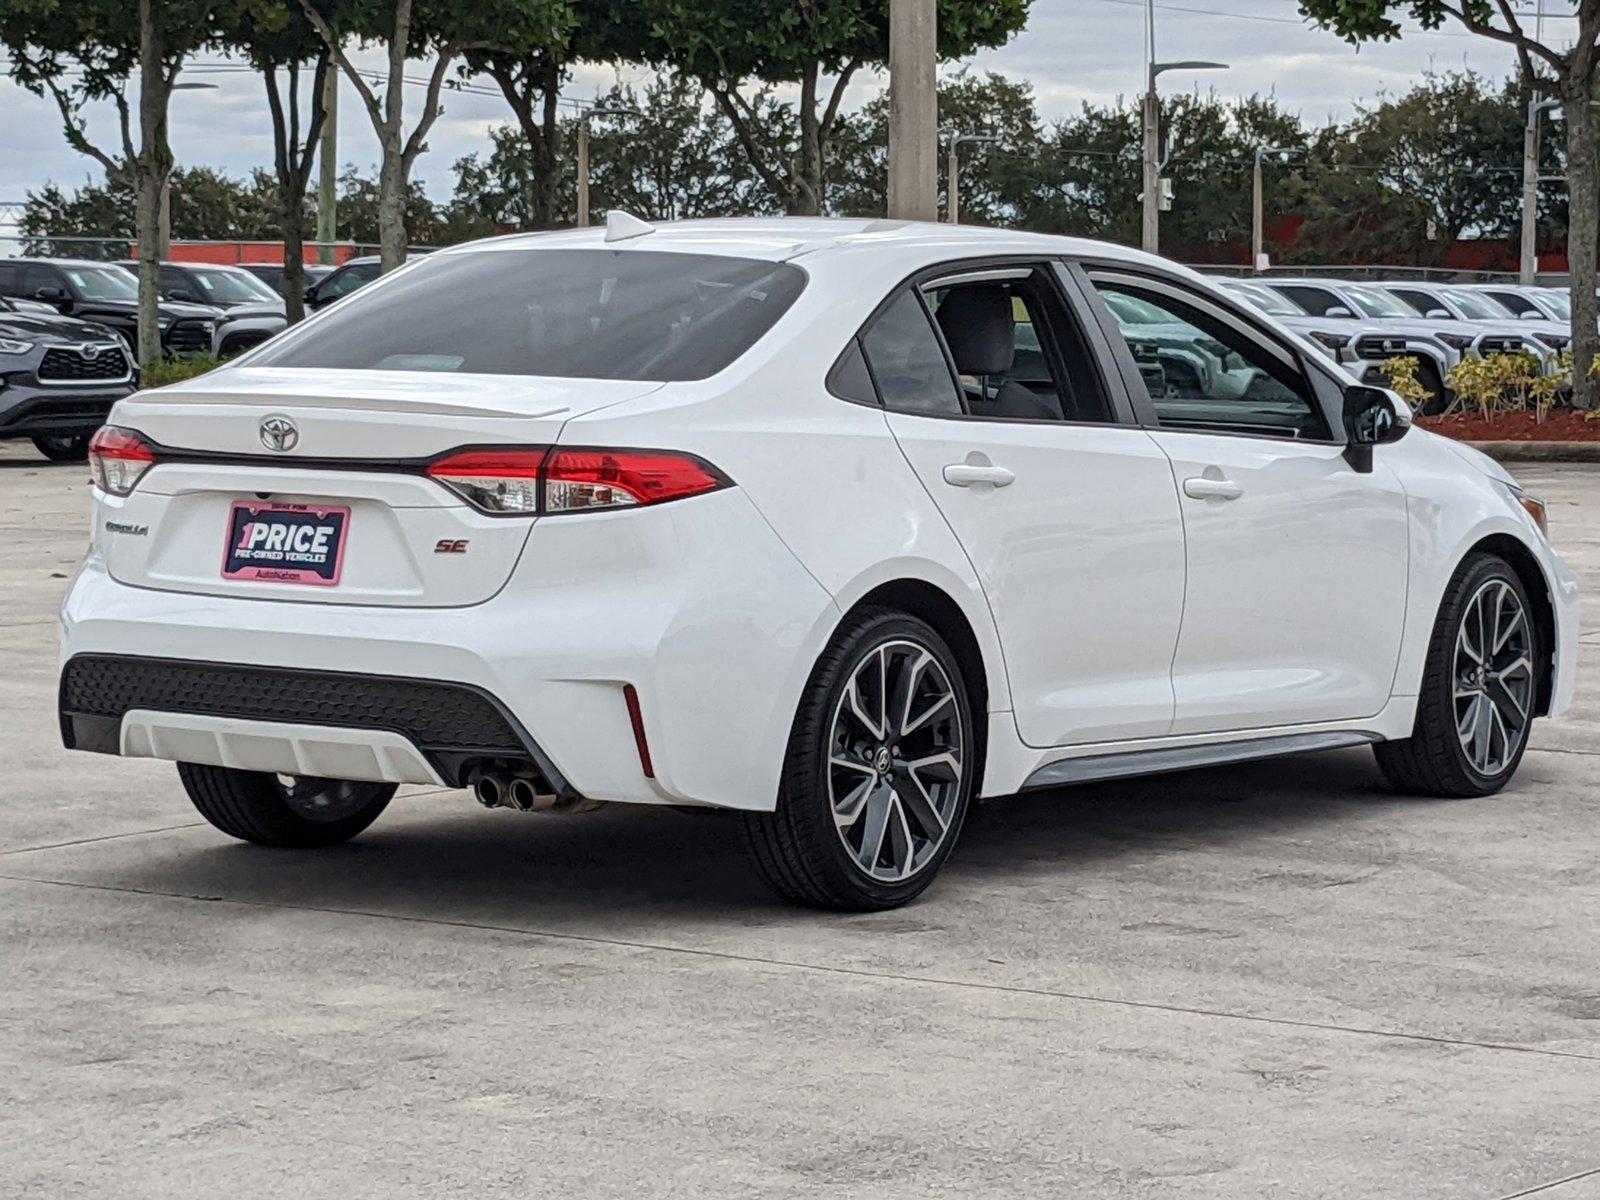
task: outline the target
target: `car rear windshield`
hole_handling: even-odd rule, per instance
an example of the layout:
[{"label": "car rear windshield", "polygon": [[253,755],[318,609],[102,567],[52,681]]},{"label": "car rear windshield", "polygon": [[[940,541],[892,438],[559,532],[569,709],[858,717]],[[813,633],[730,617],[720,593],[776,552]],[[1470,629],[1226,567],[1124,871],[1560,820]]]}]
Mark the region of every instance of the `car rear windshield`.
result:
[{"label": "car rear windshield", "polygon": [[430,371],[671,382],[706,378],[728,366],[760,338],[792,304],[805,284],[805,274],[791,265],[734,257],[631,250],[527,249],[440,254],[416,265],[396,279],[340,302],[283,342],[257,353],[252,366]]}]

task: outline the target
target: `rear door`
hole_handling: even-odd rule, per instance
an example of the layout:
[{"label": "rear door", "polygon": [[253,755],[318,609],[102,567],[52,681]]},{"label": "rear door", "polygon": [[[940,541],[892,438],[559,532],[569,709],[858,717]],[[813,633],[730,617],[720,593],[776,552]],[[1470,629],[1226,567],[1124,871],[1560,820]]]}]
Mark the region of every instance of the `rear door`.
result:
[{"label": "rear door", "polygon": [[1178,504],[1166,459],[1145,432],[1119,419],[1120,392],[1106,387],[1090,335],[1073,319],[1064,289],[1074,286],[1048,263],[1010,263],[941,273],[898,291],[862,335],[861,343],[899,445],[969,557],[985,589],[1002,644],[1019,734],[1027,744],[1046,747],[1165,734],[1174,713],[1170,669],[1182,608],[1184,552]]},{"label": "rear door", "polygon": [[[1264,328],[1245,312],[1182,279],[1105,267],[1089,271],[1107,321],[1121,333],[1130,352],[1153,341],[1167,370],[1153,375],[1124,360],[1153,439],[1167,455],[1182,507],[1188,562],[1186,599],[1173,670],[1176,705],[1173,733],[1204,733],[1367,717],[1379,712],[1390,698],[1407,596],[1409,525],[1405,492],[1380,455],[1372,474],[1359,473],[1344,460],[1344,438],[1335,430],[1337,396],[1332,376],[1316,379],[1296,348]],[[1148,322],[1129,323],[1130,310],[1155,314]]]}]

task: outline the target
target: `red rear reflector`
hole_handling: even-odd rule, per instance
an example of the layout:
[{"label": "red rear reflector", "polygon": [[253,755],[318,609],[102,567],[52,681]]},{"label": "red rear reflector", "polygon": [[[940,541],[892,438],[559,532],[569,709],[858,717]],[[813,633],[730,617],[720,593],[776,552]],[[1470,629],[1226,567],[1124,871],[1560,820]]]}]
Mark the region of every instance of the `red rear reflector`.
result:
[{"label": "red rear reflector", "polygon": [[109,494],[121,497],[129,495],[145,472],[155,463],[154,449],[135,431],[108,425],[97,430],[90,442],[88,454],[93,484]]},{"label": "red rear reflector", "polygon": [[644,727],[640,705],[636,689],[632,684],[626,684],[623,689],[624,696],[643,773],[647,779],[654,779],[653,767]]},{"label": "red rear reflector", "polygon": [[730,481],[712,466],[694,455],[667,451],[558,448],[552,452],[545,468],[545,510],[554,513],[620,508],[656,504],[709,492],[729,485]]}]

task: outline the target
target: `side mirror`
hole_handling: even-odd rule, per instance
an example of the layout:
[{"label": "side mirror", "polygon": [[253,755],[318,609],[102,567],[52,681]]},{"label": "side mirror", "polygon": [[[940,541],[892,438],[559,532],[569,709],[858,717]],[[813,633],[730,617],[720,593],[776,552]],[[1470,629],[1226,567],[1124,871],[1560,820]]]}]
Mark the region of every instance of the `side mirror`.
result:
[{"label": "side mirror", "polygon": [[1335,318],[1353,318],[1354,314],[1348,307],[1341,305],[1329,306],[1322,315]]},{"label": "side mirror", "polygon": [[182,302],[197,302],[198,298],[189,289],[182,287],[175,287],[168,291],[165,298],[173,301]]},{"label": "side mirror", "polygon": [[317,302],[318,287],[315,283],[304,286],[302,297],[305,304],[314,306]]},{"label": "side mirror", "polygon": [[1427,310],[1423,315],[1429,319],[1443,319],[1447,320],[1454,319],[1452,314],[1446,309],[1435,307]]},{"label": "side mirror", "polygon": [[35,298],[48,303],[59,304],[67,300],[68,296],[64,289],[56,286],[47,286],[36,289]]},{"label": "side mirror", "polygon": [[1539,320],[1543,319],[1543,314],[1537,310],[1532,310],[1523,311],[1520,315],[1521,319],[1526,320]]},{"label": "side mirror", "polygon": [[1412,412],[1408,404],[1397,394],[1389,390],[1365,385],[1354,385],[1345,391],[1343,418],[1347,443],[1345,458],[1357,472],[1368,473],[1373,469],[1373,447],[1397,441],[1409,431],[1412,423]]}]

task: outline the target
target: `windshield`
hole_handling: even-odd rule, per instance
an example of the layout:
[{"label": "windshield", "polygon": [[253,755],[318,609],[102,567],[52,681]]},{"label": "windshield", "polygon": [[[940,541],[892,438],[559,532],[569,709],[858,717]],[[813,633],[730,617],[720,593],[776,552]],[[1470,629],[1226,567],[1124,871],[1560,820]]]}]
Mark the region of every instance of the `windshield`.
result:
[{"label": "windshield", "polygon": [[1353,300],[1364,315],[1385,318],[1409,318],[1417,315],[1398,298],[1382,290],[1359,286],[1347,286],[1344,291]]},{"label": "windshield", "polygon": [[281,298],[264,283],[248,272],[199,267],[189,267],[189,273],[198,281],[203,293],[198,299],[234,304],[264,302],[276,302]]},{"label": "windshield", "polygon": [[82,298],[90,300],[137,300],[137,282],[135,276],[117,267],[64,267],[65,273]]},{"label": "windshield", "polygon": [[1539,293],[1537,302],[1541,304],[1546,310],[1555,314],[1558,319],[1570,321],[1572,317],[1570,295],[1551,290],[1546,290]]},{"label": "windshield", "polygon": [[1478,293],[1459,291],[1452,291],[1448,295],[1467,318],[1478,320],[1502,320],[1512,315],[1508,310],[1490,298]]},{"label": "windshield", "polygon": [[792,265],[739,257],[636,250],[520,248],[438,254],[408,269],[404,274],[340,303],[281,343],[260,351],[251,362],[259,366],[434,371],[663,382],[704,379],[733,363],[783,315],[804,288],[806,274]]},{"label": "windshield", "polygon": [[1232,284],[1227,287],[1262,311],[1277,316],[1297,317],[1307,315],[1286,298],[1271,289],[1242,284]]}]

